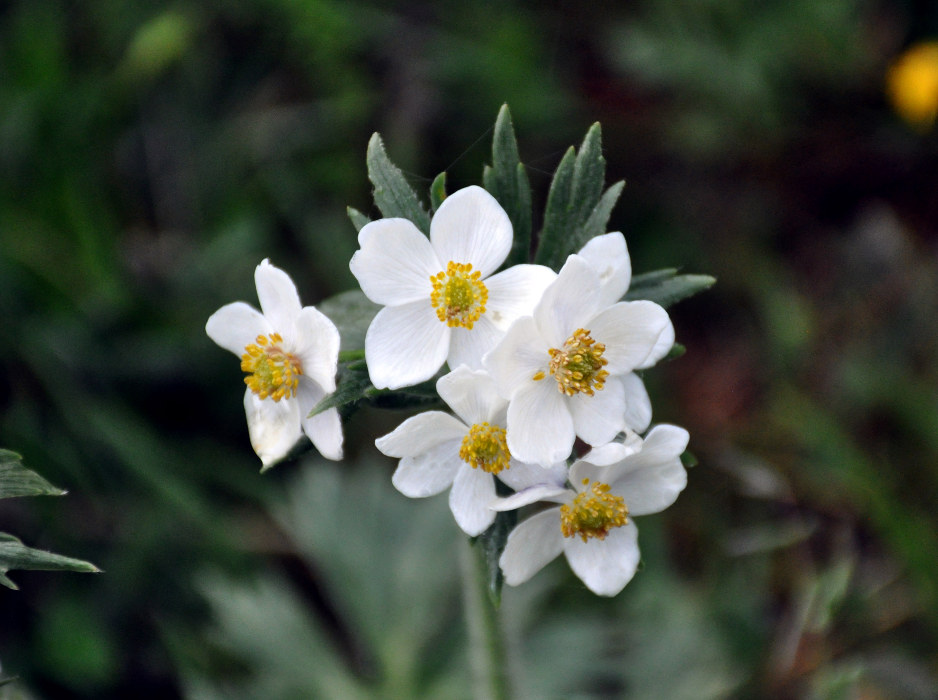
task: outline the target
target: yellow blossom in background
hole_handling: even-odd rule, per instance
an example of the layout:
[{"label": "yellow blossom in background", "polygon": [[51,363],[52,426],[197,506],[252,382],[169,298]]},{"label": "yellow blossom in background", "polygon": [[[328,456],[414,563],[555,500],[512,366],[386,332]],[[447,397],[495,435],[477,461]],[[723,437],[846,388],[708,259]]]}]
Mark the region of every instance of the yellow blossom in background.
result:
[{"label": "yellow blossom in background", "polygon": [[916,44],[910,47],[894,61],[887,71],[886,82],[887,95],[897,113],[912,126],[925,130],[930,129],[934,123],[938,112],[938,41],[930,41]]}]

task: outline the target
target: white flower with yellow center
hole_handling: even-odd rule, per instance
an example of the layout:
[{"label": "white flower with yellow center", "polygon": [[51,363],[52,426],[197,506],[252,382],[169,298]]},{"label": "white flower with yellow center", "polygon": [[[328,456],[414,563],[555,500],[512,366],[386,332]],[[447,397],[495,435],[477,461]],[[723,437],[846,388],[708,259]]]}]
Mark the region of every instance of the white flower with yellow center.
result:
[{"label": "white flower with yellow center", "polygon": [[577,436],[591,445],[603,445],[628,427],[630,388],[638,378],[630,375],[656,352],[662,335],[674,332],[666,311],[656,303],[645,301],[610,303],[610,288],[587,258],[571,254],[555,281],[546,289],[532,316],[520,317],[483,361],[503,396],[508,399],[507,442],[512,454],[527,462],[544,465],[567,459]]},{"label": "white flower with yellow center", "polygon": [[562,552],[571,568],[590,590],[599,595],[612,596],[620,592],[634,575],[640,558],[634,517],[659,512],[672,504],[686,485],[687,474],[679,458],[687,446],[688,434],[683,428],[661,424],[651,430],[644,441],[608,444],[592,451],[572,465],[569,472],[569,487],[555,472],[520,487],[515,495],[492,502],[492,508],[500,511],[511,510],[539,501],[557,504],[522,521],[510,534],[499,562],[507,584],[515,586],[526,581]]},{"label": "white flower with yellow center", "polygon": [[408,219],[389,218],[372,221],[359,231],[360,249],[353,255],[349,266],[367,297],[383,307],[370,324],[365,339],[365,354],[371,380],[376,388],[403,388],[431,378],[446,361],[452,369],[462,364],[481,369],[481,357],[493,347],[515,318],[532,311],[543,290],[557,275],[548,268],[537,265],[518,265],[493,275],[511,250],[513,231],[508,216],[494,198],[480,187],[472,186],[453,193],[444,200],[431,221],[429,241]]},{"label": "white flower with yellow center", "polygon": [[[375,444],[383,454],[401,459],[392,479],[394,486],[407,497],[418,498],[432,496],[450,488],[449,505],[459,527],[470,536],[478,535],[491,525],[496,515],[488,506],[496,496],[495,477],[513,488],[529,483],[549,471],[514,460],[507,448],[504,425],[507,402],[500,397],[487,373],[463,365],[439,379],[436,386],[440,396],[456,415],[438,411],[428,411],[407,419],[391,433],[378,439]],[[561,463],[558,468],[565,473],[565,466]]]},{"label": "white flower with yellow center", "polygon": [[335,460],[342,459],[342,429],[337,409],[330,409],[311,418],[306,417],[319,401],[334,390],[340,339],[337,328],[326,316],[312,306],[302,307],[296,288],[288,275],[265,259],[255,270],[255,282],[262,313],[244,302],[235,302],[222,307],[207,320],[206,333],[218,345],[240,357],[247,387],[244,403],[251,443],[265,470],[285,457],[304,432],[324,457]]}]

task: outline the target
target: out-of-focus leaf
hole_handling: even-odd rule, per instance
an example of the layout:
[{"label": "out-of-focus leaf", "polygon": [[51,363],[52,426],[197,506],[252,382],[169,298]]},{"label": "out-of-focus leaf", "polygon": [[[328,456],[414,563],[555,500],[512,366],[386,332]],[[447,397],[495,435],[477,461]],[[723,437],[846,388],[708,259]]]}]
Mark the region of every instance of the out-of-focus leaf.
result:
[{"label": "out-of-focus leaf", "polygon": [[364,339],[369,325],[381,307],[368,299],[360,289],[354,289],[343,292],[324,300],[317,304],[317,308],[331,320],[339,330],[341,341],[341,350],[346,351],[362,350],[364,346]]},{"label": "out-of-focus leaf", "polygon": [[512,223],[514,233],[513,246],[506,264],[511,265],[529,262],[532,223],[531,192],[526,170],[521,162],[508,106],[503,104],[499,112],[494,129],[492,147],[492,167],[486,166],[483,171],[483,182],[486,190],[496,198],[507,213]]},{"label": "out-of-focus leaf", "polygon": [[0,498],[45,495],[65,495],[65,491],[54,486],[38,474],[22,466],[22,459],[20,455],[10,450],[0,449]]},{"label": "out-of-focus leaf", "polygon": [[430,188],[431,208],[434,213],[437,210],[447,196],[446,191],[446,172],[441,172],[433,181]]},{"label": "out-of-focus leaf", "polygon": [[4,533],[0,533],[0,584],[17,591],[18,587],[4,574],[11,570],[54,570],[93,573],[99,573],[100,569],[88,562],[25,546],[17,537]]},{"label": "out-of-focus leaf", "polygon": [[373,196],[376,205],[385,217],[401,217],[410,220],[425,234],[429,234],[430,216],[421,204],[416,194],[404,177],[402,171],[393,164],[388,157],[380,135],[375,132],[368,143],[366,159],[369,179],[374,186]]},{"label": "out-of-focus leaf", "polygon": [[623,299],[630,300],[649,300],[657,303],[665,308],[705,290],[710,288],[716,281],[714,277],[707,275],[691,274],[677,275],[675,269],[666,269],[634,277],[630,288]]},{"label": "out-of-focus leaf", "polygon": [[347,209],[347,213],[356,231],[360,231],[366,224],[370,223],[371,219],[366,215],[353,207],[349,206]]}]

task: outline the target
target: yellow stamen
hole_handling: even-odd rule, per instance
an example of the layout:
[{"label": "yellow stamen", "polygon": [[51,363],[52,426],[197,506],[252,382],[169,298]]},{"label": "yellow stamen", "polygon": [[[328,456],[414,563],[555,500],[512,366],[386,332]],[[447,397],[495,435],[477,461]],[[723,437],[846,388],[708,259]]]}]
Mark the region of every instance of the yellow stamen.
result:
[{"label": "yellow stamen", "polygon": [[[550,356],[549,367],[550,374],[556,379],[559,391],[569,396],[582,392],[592,397],[595,391],[602,390],[609,372],[601,368],[609,363],[604,357],[605,345],[597,342],[589,335],[591,331],[580,328],[566,340],[562,349],[550,348],[548,352]],[[543,373],[539,372],[532,378],[536,380],[543,378]]]},{"label": "yellow stamen", "polygon": [[[628,521],[628,510],[623,498],[610,494],[610,485],[600,482],[593,482],[591,486],[578,494],[571,504],[561,505],[561,529],[564,537],[572,537],[578,534],[585,543],[591,537],[603,540],[611,529],[625,525]],[[587,487],[591,480],[584,478],[582,484]]]},{"label": "yellow stamen", "polygon": [[480,270],[473,271],[471,263],[464,264],[451,261],[447,265],[447,269],[430,277],[433,288],[430,299],[440,321],[451,327],[461,326],[470,330],[476,321],[485,313],[488,291],[481,279]]},{"label": "yellow stamen", "polygon": [[507,446],[505,429],[498,426],[491,426],[486,422],[472,425],[468,434],[464,437],[459,452],[460,458],[474,468],[480,468],[484,471],[492,474],[496,474],[510,467],[510,454]]},{"label": "yellow stamen", "polygon": [[256,339],[256,344],[250,344],[245,347],[245,352],[242,356],[241,369],[249,374],[244,380],[251,391],[262,399],[271,398],[276,402],[286,397],[295,397],[298,384],[298,377],[303,374],[301,362],[294,354],[284,352],[281,346],[283,339],[277,332],[267,336],[259,335]]}]

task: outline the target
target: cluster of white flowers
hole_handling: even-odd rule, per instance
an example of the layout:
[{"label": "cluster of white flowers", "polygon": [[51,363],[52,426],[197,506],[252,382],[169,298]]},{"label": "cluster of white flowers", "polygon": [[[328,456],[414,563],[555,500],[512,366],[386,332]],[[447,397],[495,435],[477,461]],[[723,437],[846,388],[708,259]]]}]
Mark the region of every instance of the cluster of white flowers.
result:
[{"label": "cluster of white flowers", "polygon": [[[621,301],[632,279],[630,258],[621,232],[598,236],[568,258],[558,273],[541,265],[521,264],[497,272],[513,246],[512,222],[497,201],[481,187],[468,187],[446,197],[431,220],[429,239],[405,218],[384,218],[362,226],[350,267],[366,297],[382,307],[366,331],[364,353],[371,383],[378,389],[397,389],[429,380],[446,364],[450,371],[436,380],[437,393],[452,412],[428,411],[411,417],[375,443],[382,453],[400,460],[393,477],[394,487],[409,497],[427,497],[450,488],[449,503],[458,526],[471,537],[483,533],[499,512],[543,502],[553,505],[526,518],[511,532],[499,563],[509,586],[522,583],[563,551],[573,571],[595,594],[616,595],[633,576],[640,558],[633,518],[669,507],[687,482],[680,459],[689,439],[684,429],[664,424],[650,429],[650,399],[636,371],[648,368],[664,357],[674,344],[674,329],[664,308],[650,301]],[[247,385],[245,404],[252,444],[266,467],[284,457],[304,431],[324,457],[341,459],[342,432],[336,408],[308,418],[313,405],[334,389],[340,336],[331,321],[313,307],[301,307],[295,288],[285,273],[264,261],[255,274],[262,314],[243,302],[226,305],[209,319],[206,331],[217,344],[241,357]]]}]

